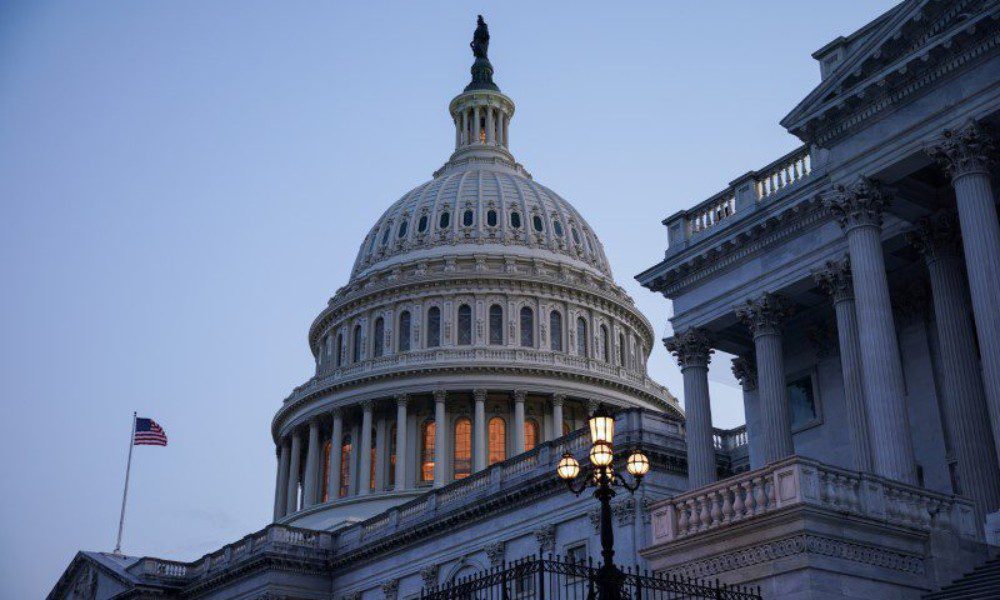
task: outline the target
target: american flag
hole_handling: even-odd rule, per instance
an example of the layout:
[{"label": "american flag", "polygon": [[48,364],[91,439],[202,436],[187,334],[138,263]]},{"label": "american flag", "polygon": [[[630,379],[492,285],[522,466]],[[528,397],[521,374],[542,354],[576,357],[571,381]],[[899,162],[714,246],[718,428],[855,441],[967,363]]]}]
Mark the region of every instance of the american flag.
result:
[{"label": "american flag", "polygon": [[167,446],[167,437],[161,426],[151,419],[136,417],[135,422],[134,445],[146,445]]}]

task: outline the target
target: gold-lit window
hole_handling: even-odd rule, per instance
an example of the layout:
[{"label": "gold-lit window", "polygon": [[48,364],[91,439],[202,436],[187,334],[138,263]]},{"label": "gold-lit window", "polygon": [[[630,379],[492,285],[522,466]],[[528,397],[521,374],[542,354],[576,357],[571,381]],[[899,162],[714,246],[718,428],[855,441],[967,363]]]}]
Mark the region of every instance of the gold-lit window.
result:
[{"label": "gold-lit window", "polygon": [[562,426],[562,434],[564,435],[568,435],[572,430],[570,423],[566,421],[563,421]]},{"label": "gold-lit window", "polygon": [[372,429],[371,437],[372,441],[370,453],[370,473],[369,490],[375,490],[376,486],[376,465],[377,449],[375,441],[377,437],[376,429]]},{"label": "gold-lit window", "polygon": [[344,497],[348,495],[349,489],[349,463],[351,456],[352,448],[352,444],[350,435],[344,435],[341,447],[340,483],[339,496]]},{"label": "gold-lit window", "polygon": [[524,439],[525,443],[525,451],[528,451],[534,448],[539,442],[539,425],[537,421],[533,419],[527,419],[525,423]]},{"label": "gold-lit window", "polygon": [[491,465],[506,460],[506,424],[503,418],[497,416],[490,419],[488,426],[488,436],[489,464]]},{"label": "gold-lit window", "polygon": [[422,434],[421,473],[421,481],[426,482],[432,482],[434,479],[434,472],[435,464],[434,460],[436,436],[435,433],[435,424],[433,420],[429,420],[424,423]]},{"label": "gold-lit window", "polygon": [[392,423],[390,430],[390,436],[388,441],[389,445],[389,462],[388,485],[393,488],[395,488],[395,469],[397,457],[396,456],[396,447],[397,427],[395,423]]},{"label": "gold-lit window", "polygon": [[467,417],[462,417],[457,420],[455,424],[454,471],[454,476],[455,480],[467,477],[471,474],[471,447],[472,427],[471,422]]},{"label": "gold-lit window", "polygon": [[326,502],[330,500],[329,495],[329,485],[328,485],[330,474],[330,463],[332,451],[332,440],[327,440],[323,446],[322,471],[321,483],[322,489],[321,493],[322,497],[322,502]]}]

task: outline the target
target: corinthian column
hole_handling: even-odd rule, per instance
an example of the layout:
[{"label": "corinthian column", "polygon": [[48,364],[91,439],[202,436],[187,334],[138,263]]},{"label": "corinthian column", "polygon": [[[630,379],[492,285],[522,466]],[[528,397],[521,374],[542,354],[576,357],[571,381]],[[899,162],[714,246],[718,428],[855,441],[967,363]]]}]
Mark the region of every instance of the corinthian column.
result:
[{"label": "corinthian column", "polygon": [[686,444],[689,487],[698,488],[709,484],[717,480],[717,472],[707,374],[712,350],[710,336],[706,330],[693,328],[664,340],[667,350],[674,354],[681,369],[684,383]]},{"label": "corinthian column", "polygon": [[362,422],[360,434],[360,438],[361,442],[359,447],[360,469],[358,480],[358,490],[357,495],[366,495],[370,493],[371,489],[371,470],[372,465],[371,461],[372,437],[373,415],[373,401],[367,400],[362,403]]},{"label": "corinthian column", "polygon": [[743,391],[743,398],[747,433],[750,469],[755,470],[764,466],[763,455],[763,435],[761,429],[756,364],[756,359],[751,355],[749,356],[738,356],[732,360],[732,372],[740,383]]},{"label": "corinthian column", "polygon": [[474,472],[480,471],[486,468],[486,459],[487,439],[485,409],[485,404],[487,396],[487,390],[483,389],[477,389],[473,391],[474,401],[474,420],[473,443],[473,458]]},{"label": "corinthian column", "polygon": [[565,395],[561,394],[554,394],[551,401],[552,413],[551,420],[552,426],[552,430],[550,439],[555,439],[561,437],[563,434],[563,408],[565,400]]},{"label": "corinthian column", "polygon": [[407,426],[408,419],[407,415],[408,403],[408,395],[402,394],[396,397],[397,410],[396,421],[396,435],[395,444],[396,454],[395,458],[394,487],[395,490],[401,490],[406,489]]},{"label": "corinthian column", "polygon": [[943,138],[930,149],[930,154],[940,162],[951,177],[956,197],[960,226],[981,360],[984,384],[995,445],[1000,451],[1000,308],[1000,225],[990,180],[989,165],[997,157],[992,133],[973,121],[958,130],[944,132]]},{"label": "corinthian column", "polygon": [[522,390],[514,390],[514,454],[517,455],[525,452],[525,405],[526,393]]},{"label": "corinthian column", "polygon": [[288,439],[283,439],[280,443],[280,447],[279,462],[276,487],[276,496],[274,512],[274,519],[276,520],[284,516],[287,512],[286,508],[287,500],[287,492],[289,472],[290,450]]},{"label": "corinthian column", "polygon": [[872,435],[874,464],[876,473],[905,483],[916,484],[916,467],[906,405],[905,387],[890,298],[881,240],[882,215],[889,198],[877,181],[861,178],[849,187],[838,185],[826,202],[846,234],[853,274],[865,396]]},{"label": "corinthian column", "polygon": [[754,339],[756,359],[758,391],[760,410],[764,460],[765,464],[769,464],[793,454],[794,450],[788,406],[787,389],[784,370],[781,327],[791,312],[789,302],[782,296],[766,293],[756,299],[750,300],[736,310],[736,314],[748,327]]},{"label": "corinthian column", "polygon": [[974,500],[980,523],[986,515],[1000,507],[1000,471],[995,456],[995,445],[990,426],[990,418],[976,353],[974,327],[970,313],[958,242],[957,224],[949,214],[940,214],[920,222],[906,237],[924,256],[929,272],[941,360],[943,385],[941,392],[951,444],[957,460],[958,486],[957,492]]},{"label": "corinthian column", "polygon": [[854,460],[854,468],[859,471],[872,472],[873,463],[868,413],[865,398],[855,301],[849,259],[841,261],[827,261],[826,268],[813,274],[814,280],[831,298],[835,309],[839,349],[848,421],[848,432]]},{"label": "corinthian column", "polygon": [[295,430],[291,435],[289,475],[287,479],[286,511],[285,515],[298,511],[298,491],[300,472],[301,448],[301,433]]},{"label": "corinthian column", "polygon": [[342,461],[343,431],[343,419],[341,410],[335,407],[332,411],[331,448],[329,467],[329,473],[327,493],[328,498],[332,501],[339,498],[341,483]]},{"label": "corinthian column", "polygon": [[445,390],[434,390],[435,408],[435,412],[434,477],[434,487],[440,487],[446,484],[446,465],[447,433],[448,429],[446,411],[446,399],[447,395]]},{"label": "corinthian column", "polygon": [[308,507],[314,505],[317,501],[317,491],[319,456],[319,425],[317,419],[312,419],[309,424],[308,444],[306,454],[306,460],[305,477],[303,485],[303,507]]}]

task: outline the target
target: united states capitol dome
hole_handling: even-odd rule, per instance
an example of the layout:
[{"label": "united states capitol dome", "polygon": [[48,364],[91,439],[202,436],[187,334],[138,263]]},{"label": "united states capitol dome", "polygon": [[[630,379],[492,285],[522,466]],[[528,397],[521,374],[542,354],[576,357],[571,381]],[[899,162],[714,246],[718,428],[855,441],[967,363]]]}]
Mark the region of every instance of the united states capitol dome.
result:
[{"label": "united states capitol dome", "polygon": [[363,238],[349,281],[337,291],[309,328],[309,345],[315,360],[315,374],[286,398],[271,423],[279,460],[275,521],[328,530],[413,500],[428,488],[452,484],[495,465],[535,451],[582,427],[597,403],[681,413],[675,398],[646,374],[646,362],[654,343],[654,331],[623,289],[614,282],[605,253],[592,228],[568,202],[534,180],[508,149],[514,104],[493,82],[493,68],[486,55],[489,34],[481,21],[473,47],[472,81],[449,105],[456,149],[431,180],[411,190],[389,207]]}]

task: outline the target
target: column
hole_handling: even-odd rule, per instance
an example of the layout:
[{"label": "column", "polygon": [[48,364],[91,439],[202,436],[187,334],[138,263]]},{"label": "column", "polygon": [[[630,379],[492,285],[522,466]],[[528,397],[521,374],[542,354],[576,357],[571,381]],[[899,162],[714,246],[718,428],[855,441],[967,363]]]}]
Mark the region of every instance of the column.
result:
[{"label": "column", "polygon": [[996,449],[1000,452],[1000,309],[1000,225],[990,180],[989,165],[996,157],[996,149],[992,134],[976,123],[971,121],[960,129],[946,132],[930,152],[944,167],[951,177],[956,199],[966,266],[981,360],[983,381]]},{"label": "column", "polygon": [[395,483],[394,490],[400,490],[406,489],[406,465],[408,456],[407,449],[407,427],[408,419],[407,415],[408,403],[408,396],[404,394],[396,396],[396,404],[397,408],[396,419],[396,434],[395,445],[396,451],[394,479]]},{"label": "column", "polygon": [[509,116],[504,114],[502,123],[503,127],[503,139],[502,143],[505,148],[509,148],[509,140],[508,136],[509,132]]},{"label": "column", "polygon": [[665,340],[666,349],[675,356],[683,374],[686,422],[685,422],[689,488],[693,489],[707,485],[717,480],[717,472],[708,384],[708,367],[712,351],[709,333],[702,329],[692,328]]},{"label": "column", "polygon": [[974,328],[962,265],[958,236],[958,225],[950,214],[942,213],[920,222],[906,237],[924,256],[929,272],[940,353],[943,384],[941,393],[951,444],[957,463],[958,493],[974,500],[979,523],[983,523],[986,514],[1000,508],[1000,467],[995,459],[996,451],[990,423],[990,417],[976,352]]},{"label": "column", "polygon": [[490,145],[495,145],[495,128],[494,111],[492,107],[485,107],[486,115],[486,143]]},{"label": "column", "polygon": [[882,212],[888,201],[887,195],[878,182],[863,177],[850,186],[838,185],[826,202],[843,229],[847,239],[853,276],[864,387],[869,419],[875,472],[880,475],[910,484],[917,484],[915,461],[906,405],[905,388],[881,242]]},{"label": "column", "polygon": [[280,448],[278,464],[274,513],[274,519],[276,520],[286,515],[287,495],[289,469],[290,451],[288,439],[283,439],[280,443]]},{"label": "column", "polygon": [[565,400],[565,395],[559,394],[554,394],[551,402],[552,410],[552,434],[550,439],[555,439],[561,437],[563,434],[563,407]]},{"label": "column", "polygon": [[290,514],[298,511],[298,489],[300,473],[301,445],[301,433],[298,431],[294,431],[291,435],[291,440],[289,474],[287,481],[286,510],[285,515]]},{"label": "column", "polygon": [[522,454],[525,450],[525,406],[526,392],[522,390],[515,390],[513,394],[514,398],[514,455]]},{"label": "column", "polygon": [[380,417],[375,424],[375,442],[374,446],[375,460],[374,491],[379,492],[385,491],[386,487],[386,480],[387,472],[386,463],[388,455],[388,444],[386,443],[388,424],[386,419]]},{"label": "column", "polygon": [[781,328],[791,312],[790,304],[783,296],[766,293],[756,299],[750,300],[736,310],[737,316],[747,325],[753,337],[755,348],[758,392],[764,463],[769,464],[794,454],[783,359],[783,349]]},{"label": "column", "polygon": [[744,356],[738,356],[732,360],[732,372],[740,383],[743,391],[743,399],[747,433],[749,461],[751,470],[755,470],[764,466],[763,435],[761,431],[759,401],[757,390],[757,381],[756,360],[752,353]]},{"label": "column", "polygon": [[434,487],[442,487],[447,482],[446,473],[446,463],[447,435],[448,427],[446,415],[446,399],[447,395],[445,390],[434,390],[435,410],[435,434],[434,457],[435,462],[434,467]]},{"label": "column", "polygon": [[869,472],[873,470],[873,461],[868,411],[864,391],[861,353],[852,278],[849,259],[839,261],[827,261],[826,268],[813,274],[814,281],[831,297],[835,310],[839,349],[848,421],[848,432],[853,454],[855,470]]},{"label": "column", "polygon": [[331,440],[331,448],[328,484],[328,496],[331,501],[338,499],[341,485],[342,456],[343,434],[343,419],[341,410],[335,407],[331,412],[332,419]]},{"label": "column", "polygon": [[487,396],[487,390],[483,389],[477,389],[473,391],[474,401],[474,419],[473,442],[473,468],[475,473],[486,468],[487,446],[487,435],[485,411],[485,404]]},{"label": "column", "polygon": [[367,400],[362,403],[363,413],[360,435],[359,456],[360,460],[357,495],[368,495],[371,490],[371,460],[372,438],[373,406],[373,401]]},{"label": "column", "polygon": [[308,445],[306,451],[306,462],[305,475],[303,485],[303,508],[316,504],[317,500],[318,466],[319,468],[319,426],[318,422],[315,418],[309,422]]},{"label": "column", "polygon": [[472,128],[473,138],[470,142],[476,144],[480,143],[480,114],[479,107],[475,106],[473,109],[473,119]]},{"label": "column", "polygon": [[468,144],[469,126],[469,117],[468,110],[463,110],[461,114],[461,129],[460,144],[463,145]]}]

